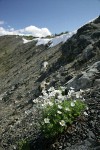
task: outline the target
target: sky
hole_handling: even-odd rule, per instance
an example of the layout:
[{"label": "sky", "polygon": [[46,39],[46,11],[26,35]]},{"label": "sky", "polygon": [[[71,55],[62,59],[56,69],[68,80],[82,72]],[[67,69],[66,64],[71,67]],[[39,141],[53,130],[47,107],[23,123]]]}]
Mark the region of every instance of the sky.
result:
[{"label": "sky", "polygon": [[9,34],[31,34],[35,36],[46,36],[52,34],[59,33],[67,31],[73,31],[77,29],[84,24],[100,15],[100,0],[0,0],[0,35]]}]

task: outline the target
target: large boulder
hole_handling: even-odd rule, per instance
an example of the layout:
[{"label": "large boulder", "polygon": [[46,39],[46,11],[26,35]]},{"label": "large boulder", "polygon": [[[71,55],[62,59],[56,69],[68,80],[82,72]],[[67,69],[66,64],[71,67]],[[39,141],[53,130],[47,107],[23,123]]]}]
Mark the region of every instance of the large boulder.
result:
[{"label": "large boulder", "polygon": [[100,61],[99,61],[95,63],[91,66],[84,72],[83,73],[78,75],[75,77],[74,77],[66,83],[67,90],[68,88],[69,90],[71,86],[72,87],[77,91],[81,89],[91,88],[89,87],[93,86],[93,85],[95,81],[98,85],[99,83],[100,82],[96,82],[99,77],[98,75],[100,74]]},{"label": "large boulder", "polygon": [[83,59],[87,60],[91,59],[94,55],[93,50],[93,45],[91,44],[87,46],[83,51]]}]

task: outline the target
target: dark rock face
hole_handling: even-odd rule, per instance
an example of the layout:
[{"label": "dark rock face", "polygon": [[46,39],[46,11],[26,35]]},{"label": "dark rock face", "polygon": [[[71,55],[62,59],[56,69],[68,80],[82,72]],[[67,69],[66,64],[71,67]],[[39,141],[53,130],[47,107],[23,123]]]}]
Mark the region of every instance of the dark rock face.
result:
[{"label": "dark rock face", "polygon": [[95,54],[93,52],[93,48],[92,44],[88,45],[83,51],[83,59],[87,61],[88,60],[92,58]]},{"label": "dark rock face", "polygon": [[[100,113],[99,115],[100,95],[100,37],[100,16],[97,19],[90,23],[82,27],[78,30],[76,34],[63,44],[62,43],[54,47],[50,48],[44,45],[36,46],[36,40],[29,43],[23,44],[22,37],[18,36],[6,36],[0,37],[0,126],[0,141],[1,145],[0,149],[5,150],[12,150],[16,149],[17,143],[22,139],[30,138],[32,148],[30,149],[45,150],[49,149],[54,150],[60,149],[63,150],[80,150],[82,149],[87,150],[91,149],[92,150],[100,148],[99,141],[99,121]],[[74,87],[76,91],[82,89],[87,90],[85,89],[90,88],[89,92],[85,91],[85,98],[89,108],[88,112],[89,116],[82,122],[78,125],[74,124],[73,126],[78,129],[75,131],[74,129],[72,133],[67,133],[63,135],[54,141],[46,142],[41,135],[38,139],[39,132],[38,125],[39,113],[36,108],[36,106],[33,102],[33,99],[37,97],[41,94],[41,90],[40,86],[43,81],[49,82],[49,85],[46,85],[46,89],[53,85],[56,89],[57,88],[62,85],[66,85],[66,94],[70,87]],[[45,61],[48,62],[48,67],[44,72],[42,68],[42,65]],[[41,147],[37,147],[40,142]]]},{"label": "dark rock face", "polygon": [[62,52],[64,56],[65,60],[69,62],[69,61],[73,61],[77,55],[78,56],[84,49],[86,49],[89,51],[87,52],[89,55],[90,50],[91,52],[94,46],[94,43],[100,39],[100,21],[99,23],[100,17],[99,17],[96,19],[97,21],[95,25],[95,21],[85,25],[78,30],[76,35],[75,35],[64,44],[62,46]]}]

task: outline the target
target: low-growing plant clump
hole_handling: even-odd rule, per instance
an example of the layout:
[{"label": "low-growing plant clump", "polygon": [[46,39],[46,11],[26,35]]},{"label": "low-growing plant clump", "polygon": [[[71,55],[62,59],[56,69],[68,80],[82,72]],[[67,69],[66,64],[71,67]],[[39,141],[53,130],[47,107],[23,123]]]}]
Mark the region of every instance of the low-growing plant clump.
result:
[{"label": "low-growing plant clump", "polygon": [[76,117],[80,115],[81,113],[85,108],[85,104],[79,100],[73,102],[73,100],[65,100],[59,103],[58,101],[57,104],[54,100],[52,101],[51,101],[47,107],[43,109],[43,120],[41,124],[41,128],[44,133],[46,137],[52,136],[56,136],[54,135],[61,133],[66,129],[67,129],[68,125],[72,124]]},{"label": "low-growing plant clump", "polygon": [[[53,137],[67,130],[68,126],[72,124],[78,116],[80,116],[83,111],[85,115],[87,115],[86,112],[84,112],[86,108],[86,103],[85,105],[84,100],[81,95],[83,91],[81,90],[78,92],[76,94],[73,88],[71,88],[66,96],[64,93],[65,88],[63,87],[60,88],[60,90],[55,90],[54,87],[52,87],[47,91],[43,90],[42,92],[43,94],[44,95],[39,97],[42,99],[42,103],[40,102],[41,103],[40,105],[42,108],[42,118],[40,122],[41,131],[42,131],[46,138]],[[35,100],[32,101],[37,103],[37,101],[39,102],[36,98]]]},{"label": "low-growing plant clump", "polygon": [[27,140],[24,139],[18,142],[18,150],[30,150],[29,144]]}]

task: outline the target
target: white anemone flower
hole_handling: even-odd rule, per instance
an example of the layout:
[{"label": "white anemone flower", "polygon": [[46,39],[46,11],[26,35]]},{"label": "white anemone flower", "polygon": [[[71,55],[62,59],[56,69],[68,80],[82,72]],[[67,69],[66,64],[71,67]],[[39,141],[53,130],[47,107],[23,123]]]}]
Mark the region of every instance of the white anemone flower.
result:
[{"label": "white anemone flower", "polygon": [[50,106],[53,106],[53,103],[52,102],[48,102],[49,107]]},{"label": "white anemone flower", "polygon": [[74,90],[74,88],[72,87],[69,88],[72,90]]},{"label": "white anemone flower", "polygon": [[58,110],[57,112],[58,114],[62,114],[62,112]]},{"label": "white anemone flower", "polygon": [[62,95],[62,92],[59,90],[55,90],[55,94]]},{"label": "white anemone flower", "polygon": [[85,101],[84,97],[82,100]]},{"label": "white anemone flower", "polygon": [[76,103],[76,100],[74,100],[74,103]]},{"label": "white anemone flower", "polygon": [[62,95],[59,95],[56,97],[60,100],[64,100],[66,97]]},{"label": "white anemone flower", "polygon": [[62,106],[60,105],[57,106],[59,107],[57,108],[62,109]]},{"label": "white anemone flower", "polygon": [[66,125],[64,120],[62,120],[58,123],[62,126],[65,126]]},{"label": "white anemone flower", "polygon": [[38,103],[39,102],[38,99],[34,99],[33,102],[34,103]]},{"label": "white anemone flower", "polygon": [[72,88],[70,91],[71,94],[75,92]]},{"label": "white anemone flower", "polygon": [[47,97],[48,97],[48,94],[45,92],[42,94]]},{"label": "white anemone flower", "polygon": [[76,93],[76,98],[80,98],[80,94],[78,93]]},{"label": "white anemone flower", "polygon": [[65,87],[64,87],[60,86],[61,90],[63,90],[63,91],[67,88]]},{"label": "white anemone flower", "polygon": [[72,89],[73,90],[69,90],[68,93],[68,94],[69,99],[71,97],[73,93],[74,93],[76,92]]},{"label": "white anemone flower", "polygon": [[70,110],[67,106],[65,109],[66,111],[70,111]]},{"label": "white anemone flower", "polygon": [[45,104],[41,104],[42,107],[45,107]]},{"label": "white anemone flower", "polygon": [[71,107],[74,107],[75,105],[75,103],[73,102],[71,102]]},{"label": "white anemone flower", "polygon": [[82,98],[80,91],[79,93],[76,93],[76,98]]},{"label": "white anemone flower", "polygon": [[45,92],[46,94],[46,90],[42,90],[43,95]]},{"label": "white anemone flower", "polygon": [[61,104],[63,102],[60,100],[58,100],[58,103]]},{"label": "white anemone flower", "polygon": [[76,98],[82,98],[82,95],[81,95],[83,92],[83,90],[78,91],[80,92],[76,92]]},{"label": "white anemone flower", "polygon": [[44,96],[40,95],[39,98],[42,98]]},{"label": "white anemone flower", "polygon": [[54,91],[55,90],[54,87],[51,87],[47,90],[50,92]]},{"label": "white anemone flower", "polygon": [[88,116],[88,113],[86,112],[83,113],[85,114],[83,115]]},{"label": "white anemone flower", "polygon": [[45,108],[47,107],[47,103],[45,101],[44,103],[40,105]]},{"label": "white anemone flower", "polygon": [[49,97],[55,97],[55,92],[53,90],[50,94],[49,92]]},{"label": "white anemone flower", "polygon": [[80,89],[80,92],[83,93],[84,93],[84,90]]},{"label": "white anemone flower", "polygon": [[50,123],[50,119],[49,118],[45,118],[44,121],[46,124],[49,123]]}]

